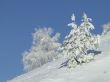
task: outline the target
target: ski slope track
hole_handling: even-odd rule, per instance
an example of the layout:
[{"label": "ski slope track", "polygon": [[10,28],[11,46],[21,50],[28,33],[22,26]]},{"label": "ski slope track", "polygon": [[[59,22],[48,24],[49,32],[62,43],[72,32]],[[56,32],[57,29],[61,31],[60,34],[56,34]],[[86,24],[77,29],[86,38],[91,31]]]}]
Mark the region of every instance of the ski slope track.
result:
[{"label": "ski slope track", "polygon": [[41,67],[34,70],[30,72],[24,74],[20,76],[14,78],[14,79],[7,81],[8,82],[110,82],[110,32],[105,35],[102,35],[101,38],[101,42],[100,49],[102,52],[102,53],[96,56],[94,61],[78,66],[77,67],[73,69],[69,69],[65,67],[59,68],[61,63],[65,60],[62,58],[46,64]]}]

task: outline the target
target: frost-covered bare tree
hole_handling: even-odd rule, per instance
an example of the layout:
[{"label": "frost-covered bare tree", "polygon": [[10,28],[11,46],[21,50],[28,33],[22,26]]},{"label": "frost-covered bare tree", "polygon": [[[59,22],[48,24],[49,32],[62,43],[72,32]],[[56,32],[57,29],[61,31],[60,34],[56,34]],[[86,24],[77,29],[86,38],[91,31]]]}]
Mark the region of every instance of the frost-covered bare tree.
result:
[{"label": "frost-covered bare tree", "polygon": [[53,37],[53,29],[51,28],[38,28],[40,29],[36,29],[35,32],[34,34],[33,32],[33,43],[31,48],[23,54],[23,58],[24,70],[26,71],[30,71],[36,68],[41,66],[46,63],[52,61],[58,54],[58,50],[57,50],[60,46],[61,45],[58,41],[60,36],[60,33],[56,33]]}]

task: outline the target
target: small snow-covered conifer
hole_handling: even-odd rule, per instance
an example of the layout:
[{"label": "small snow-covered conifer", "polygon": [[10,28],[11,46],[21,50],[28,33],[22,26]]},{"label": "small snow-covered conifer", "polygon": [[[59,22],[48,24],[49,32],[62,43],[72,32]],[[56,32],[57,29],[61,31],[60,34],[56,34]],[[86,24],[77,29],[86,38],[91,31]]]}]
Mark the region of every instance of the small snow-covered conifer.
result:
[{"label": "small snow-covered conifer", "polygon": [[66,36],[63,44],[63,48],[62,46],[64,56],[68,59],[66,60],[70,60],[68,62],[68,66],[70,67],[74,67],[79,64],[84,63],[91,62],[89,61],[93,60],[94,56],[95,55],[91,53],[87,53],[89,49],[90,50],[94,50],[98,48],[98,44],[99,40],[98,41],[98,36],[95,35],[91,33],[91,30],[95,29],[94,28],[93,24],[91,23],[91,19],[87,17],[88,16],[84,13],[81,25],[79,27],[76,23],[75,21],[75,17],[73,14],[71,18],[72,19],[72,23],[68,24],[68,26],[72,27],[71,31],[70,31],[69,35]]}]

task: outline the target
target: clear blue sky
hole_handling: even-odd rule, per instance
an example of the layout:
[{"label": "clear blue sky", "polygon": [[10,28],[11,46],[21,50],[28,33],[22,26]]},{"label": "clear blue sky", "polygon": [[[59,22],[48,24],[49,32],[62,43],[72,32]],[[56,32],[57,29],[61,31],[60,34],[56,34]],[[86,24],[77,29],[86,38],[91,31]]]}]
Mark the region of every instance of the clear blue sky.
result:
[{"label": "clear blue sky", "polygon": [[76,14],[78,23],[79,23],[83,12],[86,12],[90,18],[91,17],[93,20],[93,24],[94,24],[96,28],[95,33],[101,33],[101,25],[110,21],[110,0],[0,0],[0,82],[6,82],[6,80],[11,79],[14,77],[23,73],[22,57],[22,53],[30,48],[32,42],[32,38],[31,34],[34,30],[34,28],[39,27],[43,27],[43,26],[55,28],[53,29],[57,32],[58,32],[62,33],[61,40],[62,40],[65,35],[69,32],[69,28],[67,26],[68,23],[71,22],[70,17],[72,14],[73,13],[75,13]]}]

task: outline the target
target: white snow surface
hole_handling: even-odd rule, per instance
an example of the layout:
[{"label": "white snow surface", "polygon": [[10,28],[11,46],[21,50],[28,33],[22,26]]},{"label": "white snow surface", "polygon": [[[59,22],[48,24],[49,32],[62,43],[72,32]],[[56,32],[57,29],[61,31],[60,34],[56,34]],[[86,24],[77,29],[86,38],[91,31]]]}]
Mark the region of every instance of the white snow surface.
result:
[{"label": "white snow surface", "polygon": [[100,49],[98,49],[102,51],[102,53],[96,56],[94,61],[92,61],[92,62],[77,66],[76,68],[72,69],[70,69],[66,67],[59,68],[61,63],[66,60],[62,58],[58,60],[56,60],[52,62],[50,62],[46,64],[41,67],[27,73],[23,74],[20,76],[14,78],[14,79],[7,81],[8,82],[110,82],[110,32],[106,34],[101,37],[101,42]]}]

